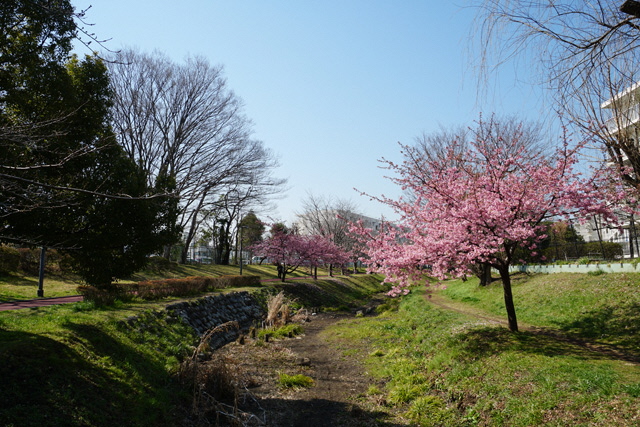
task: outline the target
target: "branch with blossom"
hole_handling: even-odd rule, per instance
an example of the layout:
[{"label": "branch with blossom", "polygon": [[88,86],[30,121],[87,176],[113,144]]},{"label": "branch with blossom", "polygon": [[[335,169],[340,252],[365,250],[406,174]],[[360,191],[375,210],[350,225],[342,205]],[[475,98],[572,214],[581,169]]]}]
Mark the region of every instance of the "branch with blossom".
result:
[{"label": "branch with blossom", "polygon": [[454,140],[441,156],[432,156],[416,147],[402,146],[405,159],[401,164],[386,162],[387,167],[398,175],[391,180],[412,196],[394,200],[383,198],[377,199],[393,208],[401,217],[396,227],[387,226],[377,234],[354,223],[350,229],[362,242],[366,242],[369,270],[386,275],[386,280],[396,283],[392,295],[404,294],[408,286],[424,275],[424,266],[429,266],[430,274],[441,279],[464,276],[470,273],[469,265],[486,264],[498,270],[502,279],[510,329],[518,330],[512,298],[509,271],[516,248],[522,248],[534,252],[545,237],[543,220],[577,214],[585,216],[596,215],[613,220],[612,202],[621,197],[620,190],[602,185],[601,175],[596,174],[588,178],[575,171],[578,152],[587,141],[570,148],[565,134],[560,148],[550,155],[529,151],[527,145],[519,143],[523,135],[517,134],[498,141],[483,138],[486,128],[496,124],[479,121],[475,140],[468,142],[469,148],[463,152]]}]

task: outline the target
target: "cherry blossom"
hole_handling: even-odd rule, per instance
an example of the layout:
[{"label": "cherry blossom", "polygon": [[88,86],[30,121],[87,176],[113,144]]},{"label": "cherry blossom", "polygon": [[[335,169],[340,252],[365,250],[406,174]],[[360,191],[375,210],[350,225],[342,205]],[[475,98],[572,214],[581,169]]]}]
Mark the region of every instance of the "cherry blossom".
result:
[{"label": "cherry blossom", "polygon": [[[405,159],[400,165],[386,161],[386,166],[398,176],[391,179],[404,190],[406,195],[397,199],[377,198],[397,211],[401,220],[394,225],[388,224],[379,233],[364,229],[361,224],[352,224],[351,230],[367,245],[366,256],[370,271],[384,274],[387,280],[397,284],[391,295],[402,295],[410,284],[423,277],[427,268],[430,275],[442,278],[467,276],[471,264],[486,264],[497,270],[501,276],[510,330],[517,331],[517,324],[509,273],[515,251],[519,247],[535,251],[540,240],[545,238],[543,220],[571,215],[600,215],[613,220],[602,182],[594,178],[589,179],[576,172],[577,152],[583,144],[570,149],[566,138],[560,148],[550,154],[529,151],[526,144],[518,144],[523,135],[515,135],[500,141],[503,146],[479,137],[468,143],[468,149],[463,150],[453,141],[442,156],[430,156],[418,147],[402,146]],[[492,124],[479,122],[479,128]],[[477,130],[476,136],[487,134]]]},{"label": "cherry blossom", "polygon": [[286,275],[295,271],[302,266],[313,268],[326,264],[340,265],[349,261],[349,254],[339,247],[330,241],[328,237],[317,235],[308,235],[304,236],[295,234],[284,230],[275,230],[271,237],[255,245],[251,248],[252,252],[259,254],[270,259],[281,267],[281,278],[284,283]]}]

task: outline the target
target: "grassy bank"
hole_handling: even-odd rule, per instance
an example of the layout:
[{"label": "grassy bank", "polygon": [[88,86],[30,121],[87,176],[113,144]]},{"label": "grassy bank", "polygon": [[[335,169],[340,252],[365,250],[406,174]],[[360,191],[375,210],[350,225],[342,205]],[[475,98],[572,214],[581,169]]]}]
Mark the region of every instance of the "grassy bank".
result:
[{"label": "grassy bank", "polygon": [[[394,423],[427,426],[565,426],[599,426],[640,425],[640,367],[632,361],[637,355],[637,312],[628,311],[637,304],[638,282],[634,278],[573,275],[559,277],[549,276],[520,277],[514,290],[516,306],[522,321],[547,329],[510,333],[506,327],[476,316],[505,316],[499,283],[480,289],[475,281],[447,283],[447,288],[433,297],[449,299],[458,311],[445,309],[431,303],[420,288],[403,298],[398,311],[389,311],[378,317],[346,321],[328,334],[347,352],[354,353],[354,343],[361,343],[368,353],[366,363],[375,380],[362,400],[374,411],[395,413]],[[605,319],[601,313],[612,313],[612,318],[606,320],[608,334],[593,336],[599,328],[594,319]],[[618,351],[584,342],[587,338],[616,342]],[[584,340],[567,339],[566,333],[581,336]]]},{"label": "grassy bank", "polygon": [[[123,282],[175,278],[182,278],[192,276],[208,276],[215,277],[239,274],[239,267],[235,265],[209,265],[205,264],[183,265],[173,263],[163,268],[153,264],[147,268],[133,275]],[[38,276],[15,273],[0,275],[0,302],[15,300],[35,299],[37,297],[38,281]],[[43,284],[45,298],[74,295],[78,295],[77,286],[83,283],[74,275],[47,274]],[[277,280],[277,273],[275,265],[244,265],[243,270],[243,275],[254,275],[266,280]],[[301,269],[288,275],[288,279],[291,279],[308,276],[309,272],[305,269]],[[328,271],[318,268],[318,275],[327,275]]]},{"label": "grassy bank", "polygon": [[[379,307],[380,316],[352,318],[325,332],[346,357],[363,358],[372,377],[368,392],[358,397],[369,413],[378,414],[385,425],[456,426],[599,426],[640,425],[640,366],[639,336],[640,276],[625,274],[515,276],[514,297],[522,331],[514,334],[492,320],[505,320],[500,281],[481,289],[475,280],[447,282],[446,289],[435,290],[430,300],[421,287],[399,300],[391,300]],[[0,375],[4,382],[0,392],[0,419],[7,425],[188,425],[193,422],[189,412],[192,396],[177,375],[180,360],[190,354],[198,339],[181,323],[167,323],[150,312],[164,303],[136,303],[98,310],[85,303],[30,310],[0,312]],[[379,276],[362,275],[330,279],[294,281],[284,285],[268,282],[272,293],[285,289],[298,305],[307,307],[354,308],[382,289]],[[132,315],[143,315],[148,328],[141,330],[128,327],[125,320]]]},{"label": "grassy bank", "polygon": [[[586,274],[564,273],[562,274],[515,275],[513,279],[513,292],[517,315],[520,323],[557,329],[574,337],[617,347],[640,358],[640,274],[630,273],[611,273],[595,275]],[[457,281],[449,283],[442,294],[450,299],[482,310],[497,316],[506,317],[502,294],[501,282],[497,281],[486,287],[478,287],[475,279],[467,282]]]},{"label": "grassy bank", "polygon": [[[0,312],[0,377],[3,385],[0,389],[0,424],[19,426],[101,426],[124,425],[155,426],[193,425],[193,415],[189,411],[193,397],[190,386],[181,382],[178,375],[180,360],[191,355],[198,340],[191,329],[177,322],[169,323],[163,318],[155,316],[152,312],[164,304],[139,302],[131,304],[120,303],[108,309],[97,309],[88,303],[76,303],[44,308]],[[298,304],[307,305],[312,301],[320,306],[357,305],[368,296],[381,291],[380,278],[362,275],[357,278],[344,278],[344,282],[333,280],[309,281],[304,293],[298,299]],[[144,317],[144,329],[130,328],[125,320],[132,315]],[[279,285],[272,292],[276,292],[283,286]]]}]

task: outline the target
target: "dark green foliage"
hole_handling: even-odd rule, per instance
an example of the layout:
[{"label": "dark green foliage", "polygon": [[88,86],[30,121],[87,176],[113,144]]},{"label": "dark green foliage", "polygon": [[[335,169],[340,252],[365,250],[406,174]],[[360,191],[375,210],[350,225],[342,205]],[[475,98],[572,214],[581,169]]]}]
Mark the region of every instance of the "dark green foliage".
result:
[{"label": "dark green foliage", "polygon": [[166,242],[166,234],[161,230],[162,220],[157,216],[163,199],[145,198],[146,192],[145,176],[130,160],[123,156],[119,147],[114,146],[109,149],[111,157],[105,163],[109,169],[118,170],[119,174],[112,174],[107,170],[101,171],[100,164],[96,166],[96,176],[104,175],[104,182],[109,182],[114,190],[118,189],[124,193],[140,199],[117,199],[106,197],[87,196],[83,204],[86,208],[84,214],[75,218],[74,224],[69,227],[72,231],[74,245],[79,246],[78,250],[70,249],[69,253],[75,260],[76,271],[90,284],[100,287],[109,286],[115,278],[125,277],[142,268],[146,263],[149,254],[160,250]]},{"label": "dark green foliage", "polygon": [[70,55],[71,43],[77,34],[74,11],[68,0],[6,0],[0,7],[0,23],[3,33],[0,45],[0,166],[0,179],[0,241],[24,244],[31,247],[51,247],[61,249],[73,257],[75,269],[89,284],[105,288],[116,278],[125,277],[143,266],[147,256],[174,241],[179,231],[173,226],[177,213],[176,201],[169,195],[176,182],[163,174],[157,181],[155,189],[148,188],[146,176],[116,143],[110,124],[112,97],[107,70],[101,59],[89,56],[82,59]]},{"label": "dark green foliage", "polygon": [[240,223],[242,231],[242,243],[244,248],[247,248],[253,245],[262,241],[263,239],[262,237],[265,231],[265,226],[263,222],[259,220],[253,211],[251,211],[243,217]]},{"label": "dark green foliage", "polygon": [[162,272],[171,270],[173,268],[177,267],[178,264],[175,262],[173,262],[166,258],[161,256],[153,256],[148,258],[146,268],[154,272]]},{"label": "dark green foliage", "polygon": [[583,242],[566,243],[563,245],[553,245],[543,250],[547,261],[574,259],[583,258],[593,260],[613,260],[622,258],[623,254],[623,249],[621,244],[612,242]]}]

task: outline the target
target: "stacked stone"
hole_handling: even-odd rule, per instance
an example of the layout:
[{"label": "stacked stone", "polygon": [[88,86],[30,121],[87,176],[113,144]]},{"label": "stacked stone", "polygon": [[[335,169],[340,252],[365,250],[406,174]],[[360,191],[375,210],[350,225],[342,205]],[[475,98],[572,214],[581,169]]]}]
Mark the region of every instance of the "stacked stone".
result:
[{"label": "stacked stone", "polygon": [[[192,327],[201,338],[213,328],[217,328],[214,334],[210,334],[210,346],[214,349],[222,346],[237,339],[243,331],[247,331],[255,322],[262,319],[264,312],[256,300],[247,292],[234,292],[232,293],[212,296],[208,296],[194,300],[177,303],[167,306],[166,310]],[[237,326],[232,326],[230,322],[237,322]],[[229,323],[226,327],[217,327]]]}]

